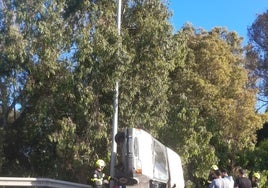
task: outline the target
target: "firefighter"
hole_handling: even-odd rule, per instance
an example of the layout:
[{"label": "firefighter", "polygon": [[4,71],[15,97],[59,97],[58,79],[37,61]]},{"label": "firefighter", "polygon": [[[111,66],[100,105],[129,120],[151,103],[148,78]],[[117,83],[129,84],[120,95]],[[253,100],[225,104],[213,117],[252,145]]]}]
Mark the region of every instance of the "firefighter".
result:
[{"label": "firefighter", "polygon": [[211,166],[208,178],[207,183],[207,185],[211,184],[212,180],[216,177],[214,177],[214,172],[217,170],[219,170],[218,166],[214,164],[214,165]]},{"label": "firefighter", "polygon": [[100,159],[96,161],[96,169],[95,169],[91,178],[91,183],[93,186],[93,188],[103,188],[108,187],[109,181],[108,182],[109,177],[106,177],[105,172],[104,174],[103,170],[106,165],[105,162],[101,159]]},{"label": "firefighter", "polygon": [[252,176],[252,187],[255,188],[259,188],[258,180],[260,179],[260,174],[258,173],[254,173]]}]

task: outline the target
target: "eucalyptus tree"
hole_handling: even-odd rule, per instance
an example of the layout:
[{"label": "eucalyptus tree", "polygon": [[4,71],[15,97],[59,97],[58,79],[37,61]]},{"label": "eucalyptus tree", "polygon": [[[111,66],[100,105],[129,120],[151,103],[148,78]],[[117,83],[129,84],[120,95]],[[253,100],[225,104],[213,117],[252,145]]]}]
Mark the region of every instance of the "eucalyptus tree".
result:
[{"label": "eucalyptus tree", "polygon": [[210,98],[209,102],[213,103],[211,112],[208,112],[209,116],[213,115],[215,117],[214,126],[210,126],[210,131],[217,133],[212,140],[218,156],[220,160],[220,164],[229,167],[231,170],[234,166],[241,165],[247,166],[241,159],[245,151],[254,149],[254,146],[256,142],[256,132],[262,125],[262,117],[255,112],[257,89],[251,86],[252,82],[250,74],[251,70],[247,68],[247,63],[243,54],[244,52],[241,43],[241,38],[234,32],[229,32],[220,28],[216,28],[211,31],[210,35],[212,39],[210,42],[215,42],[220,46],[218,47],[210,43],[209,44],[212,57],[210,60],[214,67],[213,72],[214,72],[213,77],[208,79],[213,85],[217,87],[215,98]]},{"label": "eucalyptus tree", "polygon": [[112,127],[111,122],[113,115],[113,100],[116,71],[115,71],[118,60],[118,38],[116,24],[116,1],[110,1],[68,1],[68,8],[65,14],[66,18],[73,27],[73,57],[72,55],[73,68],[72,75],[73,73],[74,86],[73,95],[75,102],[73,106],[73,122],[76,126],[76,134],[82,142],[77,146],[83,146],[82,151],[78,153],[84,163],[83,176],[89,175],[87,171],[95,167],[95,161],[99,158],[103,158],[108,164],[111,144],[111,133]]},{"label": "eucalyptus tree", "polygon": [[[113,56],[116,50],[112,50],[112,44],[116,42],[116,31],[110,27],[115,24],[110,19],[114,17],[114,9],[116,5],[113,1],[104,1],[100,2],[90,1],[47,1],[12,2],[18,14],[16,21],[22,26],[21,32],[27,43],[25,48],[27,53],[27,65],[25,70],[27,74],[27,82],[24,88],[24,101],[20,117],[13,124],[13,129],[10,130],[9,143],[6,150],[9,157],[5,167],[11,169],[13,174],[20,173],[79,181],[85,183],[90,169],[94,167],[94,159],[101,157],[107,157],[108,151],[108,140],[107,131],[111,114],[112,98],[111,80]],[[15,144],[17,151],[13,158],[9,155]],[[19,161],[19,165],[16,165],[15,161]],[[23,172],[15,168],[22,168]]]},{"label": "eucalyptus tree", "polygon": [[8,121],[9,116],[13,113],[13,117],[16,118],[16,110],[15,108],[16,104],[20,103],[20,91],[25,84],[25,72],[24,74],[23,69],[25,62],[25,52],[24,48],[26,43],[21,34],[19,25],[15,21],[17,15],[15,10],[12,6],[5,2],[1,2],[0,11],[0,46],[1,50],[0,69],[0,79],[1,77],[0,86],[0,125],[5,127],[12,122]]},{"label": "eucalyptus tree", "polygon": [[259,93],[258,94],[260,103],[258,103],[262,106],[266,106],[266,110],[267,108],[267,93],[268,95],[267,86],[267,64],[268,60],[267,58],[268,46],[267,48],[268,40],[267,42],[268,30],[267,26],[268,20],[268,13],[267,11],[263,13],[258,15],[250,27],[248,28],[249,44],[251,47],[250,53],[247,54],[250,61],[251,65],[256,61],[257,61],[257,65],[255,68],[254,75],[258,78],[258,82],[256,83],[259,89]]},{"label": "eucalyptus tree", "polygon": [[[8,23],[13,24],[0,25],[10,34],[2,33],[2,46],[5,45],[5,63],[1,63],[2,70],[11,72],[17,83],[18,79],[14,73],[22,77],[18,96],[21,108],[20,114],[7,129],[7,136],[5,140],[5,155],[6,159],[3,169],[8,173],[14,175],[34,175],[77,180],[82,182],[86,181],[87,171],[93,167],[95,159],[102,157],[108,160],[110,141],[111,121],[113,113],[113,89],[115,80],[120,80],[120,118],[121,126],[137,126],[152,130],[156,130],[166,122],[167,103],[168,73],[174,66],[173,56],[178,44],[172,40],[172,28],[168,21],[170,15],[164,2],[156,1],[124,1],[122,36],[118,36],[116,25],[116,1],[84,1],[68,0],[64,1],[44,0],[33,1],[2,1],[4,6],[3,16],[10,19]],[[8,79],[4,79],[6,86],[11,83]],[[13,100],[2,98],[6,100],[5,105]],[[3,43],[9,39],[13,40],[9,43]],[[15,65],[17,69],[11,70]],[[9,96],[6,91],[5,97]],[[9,110],[5,109],[5,114]]]},{"label": "eucalyptus tree", "polygon": [[19,89],[12,89],[13,92],[17,92],[16,97],[21,100],[9,100],[21,104],[20,116],[16,118],[12,124],[6,128],[7,134],[5,140],[5,154],[6,160],[3,167],[5,170],[6,174],[19,175],[26,175],[47,174],[48,169],[53,169],[51,164],[48,165],[48,159],[53,163],[53,151],[55,146],[49,140],[47,134],[53,130],[55,120],[63,115],[57,108],[55,96],[61,85],[61,81],[68,77],[68,71],[66,71],[66,64],[58,61],[63,53],[68,47],[68,39],[65,37],[68,31],[68,27],[63,20],[62,14],[64,2],[58,3],[51,1],[2,1],[3,16],[13,19],[6,23],[12,22],[12,24],[3,24],[3,31],[12,31],[6,35],[2,35],[6,51],[3,51],[3,59],[12,69],[5,69],[14,75],[13,82],[9,81],[9,84],[16,83]]},{"label": "eucalyptus tree", "polygon": [[202,186],[211,165],[216,163],[232,169],[235,165],[246,165],[241,159],[245,151],[249,149],[253,149],[256,141],[256,132],[261,126],[262,122],[260,116],[255,113],[256,94],[256,90],[249,86],[248,72],[245,65],[241,43],[241,39],[235,32],[229,32],[223,28],[215,28],[208,32],[201,29],[195,29],[190,25],[186,25],[180,32],[184,34],[186,38],[186,53],[184,64],[180,64],[170,75],[173,82],[170,88],[170,94],[169,98],[171,106],[171,115],[169,119],[171,127],[165,132],[173,136],[170,142],[178,142],[177,147],[184,159],[186,164],[186,172],[190,180]]},{"label": "eucalyptus tree", "polygon": [[121,58],[121,63],[118,68],[119,70],[120,89],[119,104],[119,127],[127,126],[144,128],[156,136],[160,128],[166,124],[167,120],[168,105],[167,94],[169,83],[169,71],[175,68],[175,55],[179,47],[179,43],[173,39],[173,31],[169,19],[171,15],[167,7],[166,2],[157,0],[135,0],[133,1],[124,1],[123,7],[122,24],[122,38],[120,50]]},{"label": "eucalyptus tree", "polygon": [[[74,52],[72,57],[73,67],[72,73],[75,85],[74,97],[75,103],[73,107],[75,114],[71,119],[71,123],[75,128],[75,132],[83,142],[82,146],[87,145],[87,151],[85,157],[90,161],[86,164],[93,168],[94,160],[101,156],[108,160],[109,148],[110,144],[111,120],[113,113],[112,105],[114,92],[113,90],[115,81],[119,80],[119,90],[120,94],[119,99],[119,127],[128,126],[134,126],[144,128],[157,135],[158,128],[165,125],[168,107],[167,98],[168,79],[169,71],[174,68],[174,59],[179,43],[173,40],[172,28],[168,21],[170,15],[165,3],[156,0],[152,1],[124,1],[122,19],[122,35],[118,37],[115,19],[116,5],[115,1],[84,1],[79,3],[76,1],[67,1],[69,9],[66,9],[66,18],[73,27],[73,41]],[[59,138],[58,134],[52,134],[52,138],[56,140]],[[73,135],[72,130],[69,134]]]},{"label": "eucalyptus tree", "polygon": [[26,74],[24,69],[26,62],[26,54],[25,50],[26,42],[20,32],[20,26],[16,22],[17,14],[15,9],[12,5],[5,1],[1,1],[0,12],[0,47],[1,51],[0,66],[0,112],[1,142],[1,164],[5,163],[2,160],[6,158],[4,150],[4,146],[6,146],[6,130],[17,117],[18,113],[16,106],[20,104],[23,101],[21,92],[26,83]]},{"label": "eucalyptus tree", "polygon": [[[181,49],[177,51],[176,66],[174,70],[170,72],[169,76],[171,80],[169,90],[169,100],[170,108],[167,126],[163,128],[162,134],[166,143],[175,149],[181,155],[184,168],[184,175],[188,185],[192,184],[192,186],[201,187],[205,185],[208,174],[206,170],[211,163],[215,163],[218,159],[215,155],[215,149],[210,144],[213,134],[207,129],[206,118],[201,115],[201,110],[199,104],[202,98],[202,95],[198,95],[199,89],[193,85],[197,74],[193,69],[197,62],[195,62],[194,49],[191,49],[189,45],[191,42],[195,43],[200,41],[195,38],[195,29],[191,27],[186,26],[175,35],[174,40],[181,42]],[[193,102],[193,100],[200,101],[197,103]]]}]

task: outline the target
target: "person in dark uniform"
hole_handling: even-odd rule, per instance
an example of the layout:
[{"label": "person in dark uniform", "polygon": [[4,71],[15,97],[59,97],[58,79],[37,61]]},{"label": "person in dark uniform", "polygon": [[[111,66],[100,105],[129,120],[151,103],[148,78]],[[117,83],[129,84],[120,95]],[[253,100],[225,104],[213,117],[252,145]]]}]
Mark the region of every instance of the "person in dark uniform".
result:
[{"label": "person in dark uniform", "polygon": [[252,188],[251,182],[250,179],[249,180],[246,176],[245,170],[241,168],[239,169],[238,170],[238,178],[236,179],[234,184],[234,188]]},{"label": "person in dark uniform", "polygon": [[214,178],[215,180],[214,173],[216,170],[219,170],[218,166],[214,164],[214,165],[211,166],[207,181],[206,183],[208,187],[209,186],[213,180]]},{"label": "person in dark uniform", "polygon": [[103,170],[106,165],[104,161],[100,159],[96,161],[96,168],[93,173],[90,180],[93,187],[94,188],[104,188],[108,187],[109,181],[108,182],[109,177],[106,177],[105,172],[104,174]]},{"label": "person in dark uniform", "polygon": [[258,180],[260,179],[260,174],[256,172],[256,174],[255,172],[252,176],[252,188],[259,188]]}]

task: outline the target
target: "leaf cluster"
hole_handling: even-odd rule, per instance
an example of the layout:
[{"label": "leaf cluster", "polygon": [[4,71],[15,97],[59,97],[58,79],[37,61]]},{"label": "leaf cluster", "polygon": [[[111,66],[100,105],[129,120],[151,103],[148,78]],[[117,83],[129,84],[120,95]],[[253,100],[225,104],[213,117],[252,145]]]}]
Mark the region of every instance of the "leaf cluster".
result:
[{"label": "leaf cluster", "polygon": [[199,187],[204,186],[210,166],[216,164],[231,169],[240,166],[261,170],[256,164],[264,165],[265,145],[257,148],[258,158],[249,157],[251,152],[255,151],[256,131],[260,129],[265,118],[255,112],[256,97],[257,91],[254,85],[257,53],[248,45],[246,49],[241,46],[242,39],[234,32],[230,32],[223,28],[215,28],[210,31],[195,28],[188,24],[175,34],[169,20],[171,15],[165,2],[157,0],[131,0],[123,2],[121,32],[119,36],[117,29],[116,16],[117,5],[115,1],[108,0],[96,1],[64,0],[60,1],[52,0],[4,1],[0,11],[0,47],[1,51],[0,68],[0,120],[3,136],[1,141],[3,148],[0,152],[1,173],[12,176],[22,176],[49,177],[82,183],[86,183],[91,170],[95,167],[95,161],[100,158],[109,163],[111,152],[114,85],[119,81],[119,129],[126,127],[134,127],[143,128],[182,156],[185,179]]}]

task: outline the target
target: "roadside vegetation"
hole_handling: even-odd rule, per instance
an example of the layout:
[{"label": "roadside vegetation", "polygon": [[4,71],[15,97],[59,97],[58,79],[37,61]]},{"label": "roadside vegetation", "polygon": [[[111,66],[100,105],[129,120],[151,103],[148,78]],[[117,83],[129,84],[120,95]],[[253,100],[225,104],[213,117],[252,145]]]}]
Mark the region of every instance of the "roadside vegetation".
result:
[{"label": "roadside vegetation", "polygon": [[244,167],[250,174],[258,171],[261,175],[260,185],[267,186],[268,164],[268,133],[267,110],[268,83],[267,34],[268,12],[260,14],[249,28],[249,40],[246,45],[237,33],[220,27],[207,31],[186,23],[180,30],[175,32],[169,20],[171,14],[165,2],[158,0],[123,0],[121,34],[118,36],[116,18],[117,5],[115,0],[104,0],[100,1],[90,0],[41,0],[13,1],[1,0],[0,13],[0,141],[0,176],[44,177],[85,183],[98,158],[110,161],[114,90],[115,82],[119,81],[119,129],[126,127],[136,127],[144,129],[178,153],[182,158],[185,180],[188,187],[201,187],[205,184],[211,165],[216,164],[220,167],[229,169],[229,174],[235,176],[236,167]]}]

